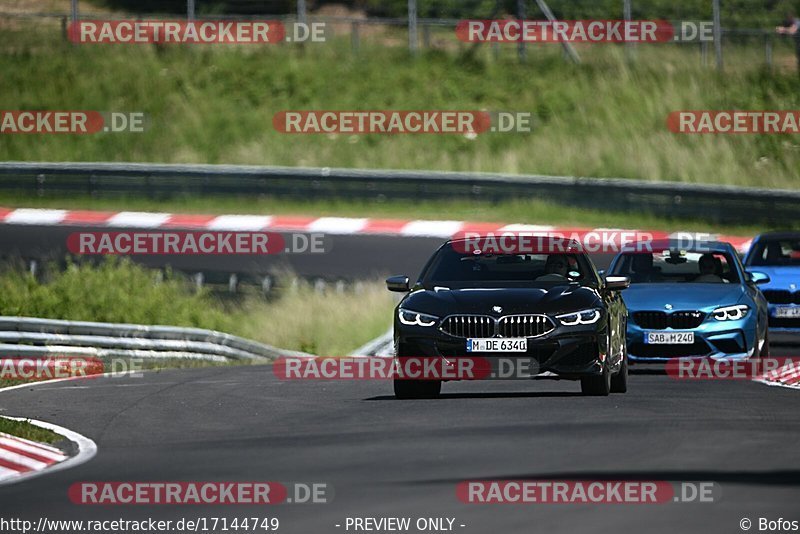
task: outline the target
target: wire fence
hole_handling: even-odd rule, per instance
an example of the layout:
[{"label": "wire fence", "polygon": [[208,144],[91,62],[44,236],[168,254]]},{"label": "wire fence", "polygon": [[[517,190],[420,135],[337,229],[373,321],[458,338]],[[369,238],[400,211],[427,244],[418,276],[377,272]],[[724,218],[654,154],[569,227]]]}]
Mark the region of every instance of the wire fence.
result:
[{"label": "wire fence", "polygon": [[[90,20],[184,18],[188,20],[249,19],[274,19],[289,23],[325,23],[326,35],[348,40],[353,54],[368,46],[407,47],[411,55],[427,50],[460,50],[486,48],[496,58],[515,56],[521,61],[560,48],[551,44],[525,43],[461,43],[455,33],[456,24],[466,19],[591,20],[661,20],[670,22],[680,38],[670,43],[624,45],[628,59],[634,62],[645,46],[677,46],[694,48],[702,65],[724,68],[727,51],[736,51],[735,61],[752,63],[758,61],[771,67],[778,63],[793,66],[796,51],[800,60],[800,32],[795,36],[776,33],[776,26],[784,24],[793,3],[785,0],[695,0],[684,2],[653,0],[398,0],[330,3],[323,0],[167,0],[158,2],[146,0],[116,0],[108,2],[114,9],[99,10],[95,5],[78,0],[73,0],[70,13],[14,12],[0,8],[0,30],[3,20],[28,21],[47,20],[60,26],[64,41],[68,39],[68,25],[73,20]],[[562,43],[565,60],[580,61],[591,45],[567,46]],[[686,34],[701,27],[707,28],[706,38]]]}]

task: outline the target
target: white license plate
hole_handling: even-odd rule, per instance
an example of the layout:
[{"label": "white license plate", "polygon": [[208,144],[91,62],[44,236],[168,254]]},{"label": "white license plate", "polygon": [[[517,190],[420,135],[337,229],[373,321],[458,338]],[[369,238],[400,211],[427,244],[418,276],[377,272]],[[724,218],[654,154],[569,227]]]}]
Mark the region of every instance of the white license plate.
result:
[{"label": "white license plate", "polygon": [[676,345],[690,344],[694,344],[694,332],[672,332],[655,331],[646,333],[645,340],[645,344],[678,344]]},{"label": "white license plate", "polygon": [[774,310],[774,317],[781,318],[800,318],[800,306],[796,307],[776,307]]},{"label": "white license plate", "polygon": [[527,338],[468,338],[466,344],[466,352],[527,352]]}]

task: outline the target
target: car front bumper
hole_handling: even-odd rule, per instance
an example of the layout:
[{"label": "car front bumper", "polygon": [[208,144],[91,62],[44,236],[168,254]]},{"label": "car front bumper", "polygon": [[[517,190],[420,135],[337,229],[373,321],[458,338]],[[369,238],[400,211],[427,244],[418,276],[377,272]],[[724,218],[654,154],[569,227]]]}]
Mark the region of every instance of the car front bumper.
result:
[{"label": "car front bumper", "polygon": [[490,366],[491,372],[487,378],[505,379],[556,378],[572,379],[601,374],[607,354],[607,336],[605,332],[605,323],[589,328],[572,329],[565,327],[558,327],[546,335],[527,339],[527,352],[500,353],[466,352],[466,339],[447,335],[439,331],[431,332],[419,327],[400,327],[395,323],[395,347],[401,347],[399,357],[437,357],[450,361],[460,358],[481,358]]},{"label": "car front bumper", "polygon": [[673,358],[690,357],[699,357],[745,359],[754,355],[756,342],[756,324],[753,311],[745,318],[734,321],[716,321],[711,317],[694,329],[674,330],[667,328],[658,332],[693,332],[695,342],[691,345],[676,344],[670,345],[645,344],[646,333],[654,330],[643,328],[629,320],[627,334],[629,359],[631,363],[663,363]]}]

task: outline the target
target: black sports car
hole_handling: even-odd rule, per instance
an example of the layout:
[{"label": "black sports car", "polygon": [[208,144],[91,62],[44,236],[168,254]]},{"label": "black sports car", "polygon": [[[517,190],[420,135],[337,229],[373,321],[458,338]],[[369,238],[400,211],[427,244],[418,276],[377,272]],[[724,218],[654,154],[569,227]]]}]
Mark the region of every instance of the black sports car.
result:
[{"label": "black sports car", "polygon": [[[582,393],[589,395],[607,395],[611,392],[625,392],[627,388],[626,308],[619,291],[629,286],[628,277],[601,277],[592,262],[576,243],[554,238],[545,238],[535,250],[524,252],[519,248],[508,251],[468,249],[462,240],[449,240],[432,255],[412,288],[408,276],[393,276],[386,280],[388,290],[408,293],[396,307],[394,321],[395,364],[401,366],[404,359],[416,358],[441,359],[442,366],[464,357],[479,358],[493,366],[489,377],[501,377],[495,372],[500,362],[514,362],[524,374],[517,372],[507,378],[556,378],[580,380]],[[442,380],[399,378],[395,376],[394,389],[397,398],[434,398],[440,394]]]}]

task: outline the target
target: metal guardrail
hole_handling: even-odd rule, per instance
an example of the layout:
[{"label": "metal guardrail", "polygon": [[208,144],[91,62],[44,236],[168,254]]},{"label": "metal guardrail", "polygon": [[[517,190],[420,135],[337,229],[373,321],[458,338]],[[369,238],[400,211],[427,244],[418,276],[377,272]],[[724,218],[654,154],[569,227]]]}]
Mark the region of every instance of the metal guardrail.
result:
[{"label": "metal guardrail", "polygon": [[215,165],[0,162],[0,191],[56,198],[66,195],[90,195],[94,197],[120,197],[133,196],[157,199],[198,196],[245,196],[260,195],[303,200],[350,199],[461,200],[501,201],[507,199],[536,199],[577,207],[629,212],[643,212],[669,218],[692,218],[720,223],[737,222],[783,224],[800,222],[800,191],[763,189],[720,185],[641,181],[633,179],[420,171]]},{"label": "metal guardrail", "polygon": [[0,316],[0,356],[9,357],[78,356],[148,358],[192,358],[216,361],[239,360],[272,360],[284,356],[311,357],[307,353],[285,350],[217,331],[194,328],[58,320],[37,318]]}]

